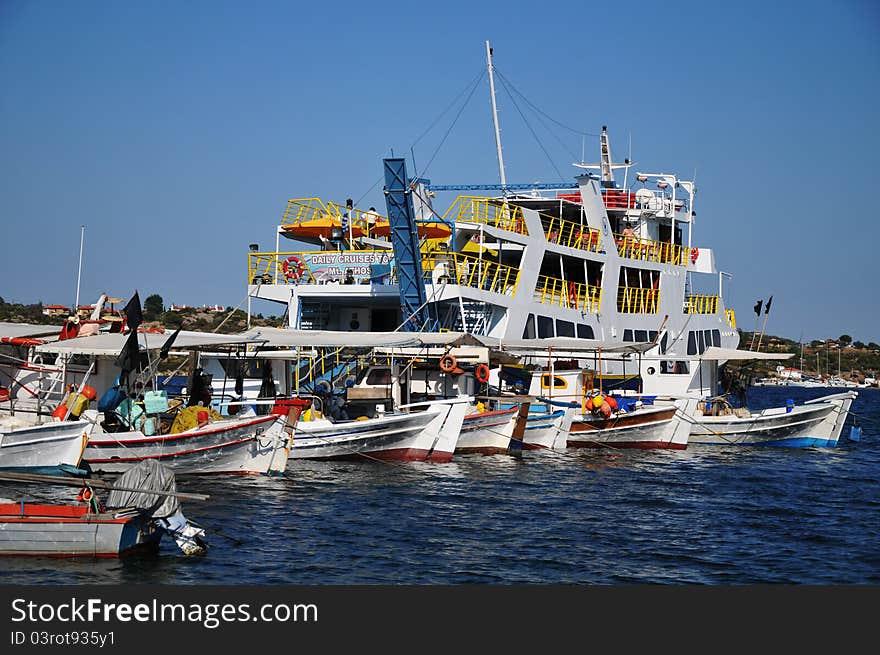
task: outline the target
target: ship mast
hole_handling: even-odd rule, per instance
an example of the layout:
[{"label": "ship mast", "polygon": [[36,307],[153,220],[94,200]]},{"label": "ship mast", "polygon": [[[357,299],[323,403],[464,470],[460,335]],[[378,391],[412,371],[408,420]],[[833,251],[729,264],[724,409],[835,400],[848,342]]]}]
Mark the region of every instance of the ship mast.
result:
[{"label": "ship mast", "polygon": [[506,186],[506,178],[502,150],[496,103],[493,71],[492,56],[492,49],[488,40],[486,42],[487,62],[493,118],[498,161],[499,165],[500,179],[503,194],[506,195],[507,191]]}]

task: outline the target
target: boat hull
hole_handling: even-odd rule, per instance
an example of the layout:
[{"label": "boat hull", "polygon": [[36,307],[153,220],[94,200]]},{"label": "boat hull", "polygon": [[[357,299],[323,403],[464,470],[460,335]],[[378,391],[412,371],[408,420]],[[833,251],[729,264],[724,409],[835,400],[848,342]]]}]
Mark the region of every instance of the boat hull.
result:
[{"label": "boat hull", "polygon": [[0,425],[0,470],[45,474],[66,474],[65,468],[78,468],[80,464],[90,436],[93,432],[95,424],[85,421],[64,421],[14,428],[4,428]]},{"label": "boat hull", "polygon": [[690,443],[710,445],[737,445],[791,447],[833,447],[837,445],[851,404],[858,392],[852,391],[816,399],[795,407],[789,412],[784,408],[775,408],[754,413],[747,417],[725,416],[696,416],[690,431]]},{"label": "boat hull", "polygon": [[680,425],[681,421],[676,415],[677,409],[674,405],[641,408],[633,412],[619,414],[608,419],[594,417],[589,415],[580,415],[573,418],[568,437],[568,446],[578,448],[582,447],[591,448],[609,447],[620,448],[655,449],[686,449],[688,442],[688,428],[682,429]]},{"label": "boat hull", "polygon": [[24,503],[1,503],[0,508],[0,556],[96,557],[110,558],[157,549],[162,533],[151,519],[136,511],[126,510],[111,512],[90,513],[85,505],[51,505]]},{"label": "boat hull", "polygon": [[573,410],[558,410],[550,412],[534,412],[529,415],[525,428],[523,440],[523,448],[529,450],[551,449],[564,450],[567,446],[568,436],[573,416]]},{"label": "boat hull", "polygon": [[84,457],[93,471],[112,473],[124,472],[132,463],[146,459],[156,459],[169,466],[178,474],[281,475],[286,468],[291,438],[285,427],[285,417],[271,415],[252,418],[217,421],[203,428],[196,428],[175,434],[148,436],[139,431],[112,433],[103,432],[93,435],[86,449]]},{"label": "boat hull", "polygon": [[465,415],[460,434],[455,450],[455,454],[505,454],[513,450],[521,450],[521,448],[515,447],[511,443],[517,423],[519,405],[511,408]]},{"label": "boat hull", "polygon": [[368,459],[410,461],[422,461],[440,463],[451,461],[456,447],[467,407],[467,400],[456,399],[449,401],[434,401],[423,411],[387,415],[372,419],[353,421],[333,422],[326,419],[302,421],[298,424],[290,453],[290,459],[336,460],[341,459]]}]

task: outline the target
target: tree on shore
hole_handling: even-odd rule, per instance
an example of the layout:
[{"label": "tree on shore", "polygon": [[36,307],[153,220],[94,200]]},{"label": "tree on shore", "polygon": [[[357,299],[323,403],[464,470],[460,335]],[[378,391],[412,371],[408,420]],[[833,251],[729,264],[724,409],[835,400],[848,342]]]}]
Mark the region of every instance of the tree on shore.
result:
[{"label": "tree on shore", "polygon": [[841,346],[845,347],[852,343],[853,340],[851,336],[847,334],[844,334],[839,337],[838,341]]},{"label": "tree on shore", "polygon": [[145,299],[144,304],[144,316],[146,320],[154,321],[159,319],[165,310],[163,300],[161,296],[157,294],[152,294]]}]

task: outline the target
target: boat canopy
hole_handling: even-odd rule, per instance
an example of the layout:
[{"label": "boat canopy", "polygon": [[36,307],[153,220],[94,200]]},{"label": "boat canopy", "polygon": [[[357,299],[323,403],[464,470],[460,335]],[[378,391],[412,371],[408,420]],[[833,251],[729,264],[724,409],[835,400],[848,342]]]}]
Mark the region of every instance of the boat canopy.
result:
[{"label": "boat canopy", "polygon": [[[117,356],[128,338],[128,334],[107,333],[75,338],[36,346],[36,352],[106,356]],[[172,350],[187,350],[216,347],[224,345],[245,345],[251,343],[262,345],[259,341],[242,335],[231,335],[189,331],[182,330],[175,339],[172,346]],[[143,350],[160,350],[174,332],[168,330],[163,333],[142,332],[138,334],[139,347]]]},{"label": "boat canopy", "polygon": [[18,338],[57,337],[61,330],[61,325],[41,325],[21,323],[0,322],[0,337]]}]

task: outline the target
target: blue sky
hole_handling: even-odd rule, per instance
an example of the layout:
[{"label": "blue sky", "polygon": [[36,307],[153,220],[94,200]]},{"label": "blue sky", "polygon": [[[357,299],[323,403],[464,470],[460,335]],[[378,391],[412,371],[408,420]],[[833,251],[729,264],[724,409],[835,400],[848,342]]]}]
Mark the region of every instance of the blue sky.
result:
[{"label": "blue sky", "polygon": [[[80,224],[87,225],[81,301],[90,301],[104,290],[121,297],[159,292],[168,303],[239,305],[246,295],[246,246],[274,247],[274,229],[289,197],[314,197],[382,208],[381,157],[403,154],[484,67],[484,41],[492,41],[497,69],[522,95],[561,124],[592,135],[608,124],[616,157],[626,157],[629,139],[638,169],[698,176],[696,245],[715,249],[720,268],[733,274],[727,298],[746,330],[754,326],[753,302],[775,296],[766,329],[798,340],[848,334],[865,341],[880,341],[876,212],[880,70],[880,6],[877,2],[601,3],[479,3],[111,2],[2,1],[0,7],[0,210],[4,229],[0,295],[9,301],[71,304],[75,297]],[[449,113],[414,147],[416,163],[435,184],[498,182],[487,82],[484,77],[440,150],[436,150],[457,109]],[[598,140],[560,129],[546,130],[533,113],[525,112],[542,145],[537,144],[505,90],[497,89],[508,181],[569,181],[573,154],[595,160]]]}]

